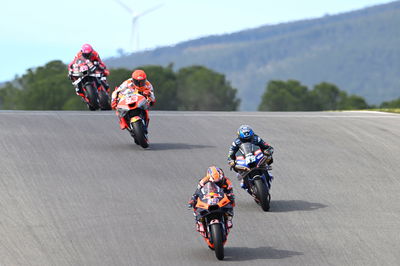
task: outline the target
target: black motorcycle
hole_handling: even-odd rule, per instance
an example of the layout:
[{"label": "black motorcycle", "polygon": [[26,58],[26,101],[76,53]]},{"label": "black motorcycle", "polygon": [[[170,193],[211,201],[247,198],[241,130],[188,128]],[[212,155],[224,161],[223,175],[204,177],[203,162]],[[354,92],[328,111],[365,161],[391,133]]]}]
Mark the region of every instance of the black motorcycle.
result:
[{"label": "black motorcycle", "polygon": [[98,66],[93,64],[90,60],[78,59],[72,66],[72,72],[71,70],[70,75],[73,84],[76,88],[77,92],[88,106],[89,110],[93,111],[98,109],[105,110],[111,110],[109,95],[107,91],[102,84],[101,79],[105,78],[102,73],[98,68]]},{"label": "black motorcycle", "polygon": [[212,182],[208,182],[201,190],[201,194],[198,198],[195,207],[195,213],[197,220],[201,222],[205,230],[203,233],[199,231],[208,245],[210,249],[214,250],[218,260],[223,260],[224,256],[224,245],[230,230],[227,227],[227,214],[229,213],[233,214],[233,207],[231,202],[222,189]]},{"label": "black motorcycle", "polygon": [[269,192],[271,185],[272,180],[271,176],[268,172],[269,167],[267,163],[268,159],[268,156],[262,152],[262,150],[257,146],[253,144],[249,143],[242,143],[237,154],[235,167],[233,168],[239,173],[238,177],[240,180],[243,179],[244,186],[246,187],[249,194],[253,196],[256,202],[261,206],[264,211],[268,211],[270,208],[270,204],[271,196]]}]

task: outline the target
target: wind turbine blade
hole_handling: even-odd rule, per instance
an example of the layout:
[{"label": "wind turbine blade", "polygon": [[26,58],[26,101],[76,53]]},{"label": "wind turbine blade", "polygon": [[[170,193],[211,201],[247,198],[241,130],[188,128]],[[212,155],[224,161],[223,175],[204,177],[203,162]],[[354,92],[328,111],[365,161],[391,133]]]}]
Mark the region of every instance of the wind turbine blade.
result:
[{"label": "wind turbine blade", "polygon": [[113,0],[119,4],[126,10],[131,14],[134,14],[133,10],[123,3],[122,1],[118,0]]},{"label": "wind turbine blade", "polygon": [[134,17],[132,21],[131,31],[130,38],[129,50],[134,51],[135,51],[136,47],[135,46],[135,34],[138,35],[138,30],[137,32],[138,27],[137,26],[138,18],[136,17]]},{"label": "wind turbine blade", "polygon": [[149,13],[154,11],[160,8],[165,4],[162,3],[152,8],[146,10],[136,15],[139,16],[137,17],[142,16]]}]

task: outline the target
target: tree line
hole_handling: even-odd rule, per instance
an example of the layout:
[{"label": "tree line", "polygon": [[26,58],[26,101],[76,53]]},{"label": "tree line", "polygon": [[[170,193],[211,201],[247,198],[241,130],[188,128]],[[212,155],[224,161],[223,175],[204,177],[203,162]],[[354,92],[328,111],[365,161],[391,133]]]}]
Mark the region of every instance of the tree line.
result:
[{"label": "tree line", "polygon": [[[207,111],[234,111],[238,109],[240,101],[236,96],[237,92],[226,79],[224,75],[201,66],[193,66],[182,68],[175,73],[172,64],[166,67],[158,66],[145,66],[141,67],[147,74],[149,81],[153,84],[157,101],[153,108],[157,110],[194,110]],[[12,110],[88,110],[79,96],[77,96],[71,82],[67,77],[67,65],[57,60],[35,69],[29,69],[25,74],[6,84],[0,90],[0,108]],[[133,70],[119,68],[110,70],[108,81],[112,92],[117,87],[124,81],[131,77]]]},{"label": "tree line", "polygon": [[299,81],[293,80],[284,81],[274,80],[269,82],[263,95],[258,110],[263,111],[311,111],[334,110],[366,109],[370,107],[362,97],[355,95],[348,95],[345,91],[341,91],[336,85],[325,82],[315,85],[313,89],[309,90],[306,86],[302,85]]},{"label": "tree line", "polygon": [[[172,63],[166,67],[154,65],[139,67],[146,72],[155,89],[157,102],[153,109],[160,110],[216,111],[237,111],[241,101],[236,97],[237,89],[233,88],[223,74],[214,71],[202,66],[195,66],[185,67],[174,72]],[[0,90],[0,109],[20,110],[88,110],[80,97],[76,95],[71,82],[67,77],[67,66],[57,59],[35,69],[29,69],[25,74],[6,84]],[[271,80],[267,84],[258,107],[258,111],[306,111],[343,110],[377,108],[400,108],[400,98],[392,101],[384,102],[379,106],[371,106],[367,104],[364,98],[356,95],[349,95],[333,84],[325,82],[315,85],[311,90],[296,80],[283,81],[279,80]],[[130,77],[133,70],[118,68],[110,70],[108,81],[112,90]]]}]

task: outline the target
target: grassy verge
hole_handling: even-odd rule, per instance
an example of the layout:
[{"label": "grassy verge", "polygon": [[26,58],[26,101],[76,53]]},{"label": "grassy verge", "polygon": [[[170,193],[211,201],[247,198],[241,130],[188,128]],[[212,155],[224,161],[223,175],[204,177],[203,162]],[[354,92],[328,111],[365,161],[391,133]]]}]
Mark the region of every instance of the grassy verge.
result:
[{"label": "grassy verge", "polygon": [[400,115],[400,108],[383,108],[381,109],[368,109],[368,111],[377,111],[386,112],[395,113],[399,113]]}]

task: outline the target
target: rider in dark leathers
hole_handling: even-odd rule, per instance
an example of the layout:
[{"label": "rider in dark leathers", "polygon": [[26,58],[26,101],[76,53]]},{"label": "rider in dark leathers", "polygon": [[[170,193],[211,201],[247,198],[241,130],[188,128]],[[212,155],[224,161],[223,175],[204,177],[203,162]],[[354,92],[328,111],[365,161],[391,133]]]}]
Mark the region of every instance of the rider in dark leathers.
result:
[{"label": "rider in dark leathers", "polygon": [[[235,204],[235,196],[233,190],[232,183],[228,177],[226,177],[222,169],[218,167],[214,166],[210,166],[207,170],[206,176],[202,178],[199,182],[196,190],[192,196],[188,203],[188,208],[195,208],[196,203],[197,199],[201,193],[201,190],[207,182],[213,182],[222,189],[227,196],[231,203],[234,208]],[[228,229],[232,228],[233,224],[232,223],[232,219],[234,214],[232,210],[226,213],[227,217],[227,225]],[[195,216],[197,229],[200,233],[204,233],[204,229],[203,224],[199,221],[197,216]]]},{"label": "rider in dark leathers", "polygon": [[[237,137],[233,142],[229,150],[228,159],[228,163],[237,173],[237,170],[233,167],[235,166],[236,154],[239,149],[241,144],[249,142],[259,147],[267,157],[268,170],[272,169],[270,165],[273,163],[272,155],[275,149],[268,143],[263,140],[257,135],[254,132],[250,126],[246,125],[241,125],[238,130]],[[242,181],[241,187],[245,189],[244,185]],[[269,175],[272,180],[272,176],[270,173]]]}]

